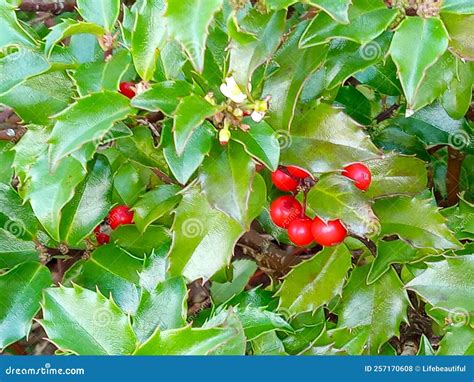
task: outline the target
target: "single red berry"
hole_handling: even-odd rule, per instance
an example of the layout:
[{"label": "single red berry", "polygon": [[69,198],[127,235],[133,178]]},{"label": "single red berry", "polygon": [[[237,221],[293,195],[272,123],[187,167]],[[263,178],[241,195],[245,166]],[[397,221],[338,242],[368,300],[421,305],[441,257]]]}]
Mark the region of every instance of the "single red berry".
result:
[{"label": "single red berry", "polygon": [[101,245],[104,245],[109,243],[110,241],[110,236],[102,231],[101,228],[100,224],[99,226],[98,226],[94,229],[94,233],[96,237],[97,242]]},{"label": "single red berry", "polygon": [[299,184],[298,181],[294,179],[283,171],[279,169],[276,170],[276,171],[272,173],[272,181],[276,188],[277,188],[282,191],[287,192],[292,192],[296,191]]},{"label": "single red berry", "polygon": [[288,166],[286,167],[290,175],[292,175],[292,176],[300,179],[304,179],[308,177],[311,177],[311,174],[305,170],[298,167],[292,166]]},{"label": "single red berry", "polygon": [[135,88],[135,84],[132,82],[121,82],[119,86],[120,92],[122,94],[130,99],[134,98],[136,94]]},{"label": "single red berry", "polygon": [[282,228],[287,228],[292,221],[300,217],[303,209],[300,203],[293,197],[288,195],[280,197],[273,201],[270,207],[270,215],[272,220],[274,224]]},{"label": "single red berry", "polygon": [[347,236],[347,231],[346,229],[340,220],[332,220],[327,222],[327,223],[318,217],[314,218],[311,229],[314,240],[319,244],[323,246],[332,246],[340,243],[344,241]]},{"label": "single red berry", "polygon": [[289,224],[288,229],[288,236],[291,241],[296,245],[302,247],[310,245],[313,241],[312,230],[312,220],[306,217],[304,218],[299,218],[294,220]]},{"label": "single red berry", "polygon": [[364,191],[368,189],[371,183],[372,178],[370,169],[362,163],[355,163],[349,165],[344,168],[342,174],[348,178],[353,180],[356,187],[361,190]]},{"label": "single red berry", "polygon": [[130,210],[127,206],[123,205],[119,205],[112,209],[109,214],[108,219],[109,224],[112,229],[113,230],[122,225],[132,224],[133,220],[134,212]]}]

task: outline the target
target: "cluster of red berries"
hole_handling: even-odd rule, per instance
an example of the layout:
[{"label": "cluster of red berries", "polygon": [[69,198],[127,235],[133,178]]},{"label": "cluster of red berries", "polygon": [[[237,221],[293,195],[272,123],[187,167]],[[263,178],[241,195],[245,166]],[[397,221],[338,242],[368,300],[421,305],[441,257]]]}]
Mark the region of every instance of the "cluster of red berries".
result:
[{"label": "cluster of red berries", "polygon": [[101,245],[108,244],[110,241],[110,230],[114,230],[122,225],[133,224],[134,212],[130,210],[127,206],[123,205],[119,205],[114,208],[110,211],[108,216],[106,220],[106,224],[102,224],[96,227],[94,231],[97,241]]},{"label": "cluster of red berries", "polygon": [[[316,216],[313,220],[306,216],[304,208],[298,200],[292,195],[286,195],[278,198],[272,202],[270,209],[270,216],[275,225],[288,230],[288,237],[296,246],[307,246],[315,242],[323,246],[332,246],[341,243],[346,238],[348,233],[346,228],[339,219],[327,221],[327,222]],[[282,191],[296,194],[305,180],[313,177],[307,171],[293,166],[286,166],[278,169],[272,173],[272,181],[276,188]],[[367,166],[361,163],[355,163],[345,167],[341,173],[348,178],[353,180],[356,187],[363,191],[367,190],[371,182],[371,173]]]}]

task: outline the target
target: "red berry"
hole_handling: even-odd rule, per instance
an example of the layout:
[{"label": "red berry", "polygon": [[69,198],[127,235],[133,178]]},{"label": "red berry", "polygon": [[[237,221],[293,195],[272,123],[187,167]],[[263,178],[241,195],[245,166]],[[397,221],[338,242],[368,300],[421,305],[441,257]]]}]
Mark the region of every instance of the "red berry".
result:
[{"label": "red berry", "polygon": [[355,163],[345,167],[342,174],[348,178],[353,180],[356,187],[361,190],[364,191],[368,189],[371,183],[371,171],[367,166],[362,163]]},{"label": "red berry", "polygon": [[127,206],[123,205],[119,205],[111,210],[108,217],[108,221],[110,226],[113,230],[122,225],[133,224],[133,219],[134,213]]},{"label": "red berry", "polygon": [[300,179],[304,179],[308,177],[311,177],[311,174],[305,170],[298,167],[292,166],[288,166],[286,167],[290,175],[292,175],[292,176]]},{"label": "red berry", "polygon": [[297,181],[283,171],[279,169],[276,170],[276,171],[272,173],[272,181],[276,188],[277,188],[282,191],[287,192],[292,192],[296,191],[299,184],[298,181]]},{"label": "red berry", "polygon": [[312,229],[312,220],[306,217],[304,218],[299,218],[294,220],[289,224],[288,229],[288,237],[295,245],[300,246],[307,246],[313,242]]},{"label": "red berry", "polygon": [[103,232],[102,233],[101,226],[99,225],[94,229],[94,233],[96,237],[97,242],[101,245],[104,245],[109,243],[110,241],[110,236]]},{"label": "red berry", "polygon": [[332,246],[343,242],[347,235],[347,231],[346,229],[340,220],[332,220],[327,222],[327,223],[318,217],[314,218],[311,229],[314,240],[319,244],[323,246]]},{"label": "red berry", "polygon": [[301,216],[303,210],[301,205],[294,197],[290,196],[282,196],[273,201],[270,207],[270,215],[272,220],[274,224],[282,228],[287,228],[291,222]]},{"label": "red berry", "polygon": [[122,94],[130,99],[134,98],[136,94],[135,89],[135,84],[132,82],[121,82],[119,86],[120,92]]}]

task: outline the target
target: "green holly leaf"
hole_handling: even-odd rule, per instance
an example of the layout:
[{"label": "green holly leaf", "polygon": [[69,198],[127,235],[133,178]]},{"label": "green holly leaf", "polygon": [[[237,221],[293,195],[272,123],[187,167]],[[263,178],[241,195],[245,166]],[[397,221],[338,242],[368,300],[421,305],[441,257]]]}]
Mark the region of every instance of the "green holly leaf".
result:
[{"label": "green holly leaf", "polygon": [[372,211],[371,204],[367,196],[358,190],[350,180],[342,176],[336,175],[328,175],[321,178],[314,188],[307,194],[307,203],[312,212],[321,218],[327,220],[340,219],[349,231],[362,236],[373,235],[379,230],[379,224],[377,218]]},{"label": "green holly leaf", "polygon": [[80,99],[74,104],[60,114],[55,116],[56,123],[53,130],[49,141],[51,145],[49,154],[51,161],[54,165],[64,157],[78,150],[85,144],[91,142],[101,142],[113,126],[115,122],[122,120],[133,112],[129,105],[129,100],[125,97],[117,93],[108,91],[106,92],[93,94]]},{"label": "green holly leaf", "polygon": [[75,285],[72,289],[63,287],[46,289],[43,294],[43,318],[40,322],[47,334],[49,339],[58,347],[64,351],[68,351],[80,355],[120,355],[133,353],[137,340],[131,326],[129,317],[121,311],[113,301],[108,299],[101,294],[93,292]]},{"label": "green holly leaf", "polygon": [[474,12],[474,4],[469,0],[444,0],[444,1],[441,6],[441,10],[442,14],[446,13],[465,14],[473,14]]},{"label": "green holly leaf", "polygon": [[140,281],[140,286],[145,289],[149,292],[153,292],[159,283],[165,281],[168,275],[169,263],[167,256],[169,251],[170,242],[168,242],[159,247],[155,250],[153,250],[151,254],[145,258],[143,270],[139,273]]},{"label": "green holly leaf", "polygon": [[370,160],[365,163],[369,168],[372,174],[372,182],[366,194],[369,198],[375,198],[397,194],[403,194],[414,195],[419,193],[425,189],[428,183],[427,172],[424,161],[413,157],[394,155],[389,155],[382,158]]},{"label": "green holly leaf", "polygon": [[136,3],[133,9],[135,16],[135,20],[134,27],[131,34],[131,50],[134,64],[137,71],[141,78],[145,81],[152,79],[154,73],[158,55],[165,42],[166,34],[166,20],[164,16],[166,5],[164,0],[143,0]]},{"label": "green holly leaf", "polygon": [[420,86],[425,76],[427,69],[435,63],[446,50],[448,46],[449,36],[447,31],[440,19],[434,18],[409,17],[404,19],[395,32],[390,49],[390,53],[393,60],[397,66],[399,75],[404,92],[410,107],[412,106]]},{"label": "green holly leaf", "polygon": [[39,261],[38,253],[35,244],[31,241],[26,241],[18,237],[18,233],[22,233],[22,227],[11,221],[5,224],[5,229],[0,227],[0,268],[8,269],[24,262],[30,262]]},{"label": "green holly leaf", "polygon": [[125,225],[114,230],[111,236],[111,242],[114,242],[131,254],[142,259],[146,255],[150,255],[154,251],[159,249],[165,245],[168,245],[170,241],[170,232],[164,227],[151,225],[145,232],[141,233],[140,232],[135,225]]},{"label": "green holly leaf", "polygon": [[173,244],[169,254],[170,264],[170,274],[175,275],[183,275],[190,281],[203,277],[207,279],[225,266],[229,264],[232,255],[235,242],[243,234],[244,230],[240,224],[222,212],[212,208],[206,198],[198,188],[190,188],[183,195],[183,199],[177,208],[173,228]]},{"label": "green holly leaf", "polygon": [[290,324],[284,320],[281,316],[276,313],[260,308],[249,306],[241,307],[236,309],[236,314],[242,324],[247,341],[251,341],[266,333],[275,331],[286,332],[292,332],[293,330]]},{"label": "green holly leaf", "polygon": [[0,29],[2,32],[0,38],[0,48],[11,45],[24,45],[30,47],[35,47],[36,43],[32,37],[23,27],[18,21],[15,11],[15,6],[8,3],[3,0],[0,4]]},{"label": "green holly leaf", "polygon": [[139,306],[134,316],[133,325],[134,330],[141,344],[149,339],[157,330],[162,331],[180,328],[186,325],[187,305],[186,299],[187,295],[187,290],[185,280],[181,277],[174,277],[159,283],[154,291],[142,290]]},{"label": "green holly leaf", "polygon": [[474,58],[474,44],[471,37],[470,29],[474,21],[474,15],[472,14],[461,15],[448,13],[444,13],[441,17],[450,37],[450,46],[457,55],[466,60],[472,61]]},{"label": "green holly leaf", "polygon": [[41,74],[50,69],[51,65],[42,55],[28,49],[20,48],[19,50],[0,59],[0,95],[5,93],[28,78]]},{"label": "green holly leaf", "polygon": [[209,25],[212,21],[215,13],[222,7],[223,0],[167,0],[166,18],[170,35],[180,43],[198,72],[202,72],[204,65],[204,55]]},{"label": "green holly leaf", "polygon": [[394,270],[391,270],[380,278],[374,283],[370,285],[365,284],[370,265],[365,266],[354,269],[348,283],[343,291],[342,302],[338,310],[339,319],[338,324],[339,327],[346,327],[350,329],[359,328],[367,330],[367,337],[366,341],[370,354],[377,354],[380,350],[383,344],[393,336],[399,334],[399,328],[402,321],[407,321],[406,313],[409,301],[407,294],[403,289],[403,285]]},{"label": "green holly leaf", "polygon": [[179,156],[173,141],[172,132],[172,124],[164,122],[163,127],[160,146],[163,148],[163,153],[167,163],[174,177],[182,184],[187,183],[209,153],[213,142],[216,138],[215,129],[210,122],[206,121],[199,127],[195,130],[190,139],[185,151]]},{"label": "green holly leaf", "polygon": [[285,131],[289,130],[294,117],[297,101],[303,89],[305,83],[310,74],[323,64],[328,50],[326,46],[322,46],[306,49],[299,49],[298,44],[298,40],[303,32],[305,24],[300,24],[275,55],[275,63],[277,67],[274,73],[265,81],[262,95],[271,97],[269,116],[269,123],[277,130],[281,130]]},{"label": "green holly leaf", "polygon": [[9,345],[27,336],[30,330],[33,318],[40,309],[40,301],[43,288],[50,286],[52,282],[51,274],[47,268],[37,262],[27,262],[21,264],[0,276],[0,292],[2,296],[2,302],[0,305],[0,314],[2,318],[0,322],[0,349],[3,350]]},{"label": "green holly leaf", "polygon": [[441,102],[443,106],[452,119],[462,119],[467,113],[472,100],[472,92],[474,81],[474,64],[471,62],[464,62],[457,59],[455,62],[457,76],[453,77],[442,97]]},{"label": "green holly leaf", "polygon": [[379,62],[374,65],[369,67],[363,71],[355,74],[355,78],[359,81],[374,88],[380,93],[393,96],[399,96],[402,91],[401,85],[396,75],[396,66],[390,58],[387,58],[385,62]]},{"label": "green holly leaf", "polygon": [[110,295],[120,308],[126,313],[133,314],[139,305],[140,295],[138,288],[139,278],[138,271],[142,269],[143,265],[143,261],[129,255],[128,253],[112,244],[100,247],[94,251],[89,259],[83,263],[81,273],[74,281],[84,287],[94,291],[98,289],[103,295],[108,296]]},{"label": "green holly leaf", "polygon": [[102,156],[98,156],[94,163],[93,163],[87,176],[83,182],[77,189],[73,198],[69,204],[65,206],[62,212],[61,229],[61,237],[64,242],[74,246],[79,245],[103,220],[112,207],[112,187],[113,183],[112,174],[112,170],[107,159]]},{"label": "green holly leaf", "polygon": [[114,191],[125,204],[131,206],[136,202],[142,193],[144,193],[147,187],[150,182],[151,172],[150,170],[135,163],[126,162],[116,171],[114,179]]},{"label": "green holly leaf", "polygon": [[60,230],[61,210],[74,196],[74,192],[76,188],[84,179],[86,172],[79,162],[70,157],[63,159],[54,171],[50,171],[50,165],[47,156],[45,152],[32,167],[29,173],[29,178],[25,186],[25,200],[29,200],[36,216],[50,236],[56,241],[60,241]]},{"label": "green holly leaf", "polygon": [[351,255],[347,248],[343,245],[332,247],[327,247],[310,259],[303,262],[295,267],[285,278],[281,288],[277,294],[280,298],[280,302],[279,309],[287,312],[293,315],[299,313],[309,311],[313,311],[332,300],[336,295],[340,295],[349,269],[351,268]]},{"label": "green holly leaf", "polygon": [[366,43],[374,39],[384,32],[397,16],[397,10],[393,9],[388,9],[382,0],[355,0],[349,9],[348,18],[348,22],[341,24],[334,21],[329,14],[321,13],[313,18],[302,36],[299,44],[301,48],[306,48],[320,44],[324,44],[335,38],[342,38],[350,40],[360,44]]},{"label": "green holly leaf", "polygon": [[148,226],[161,217],[169,213],[179,202],[181,198],[177,193],[182,189],[178,186],[174,185],[162,185],[144,194],[133,207],[134,213],[134,221],[139,231],[143,233],[148,227]]},{"label": "green holly leaf", "polygon": [[186,81],[164,81],[151,86],[151,88],[144,92],[139,94],[133,98],[131,104],[134,107],[150,111],[161,111],[166,114],[171,116],[175,111],[178,106],[180,99],[184,97],[189,96],[192,90],[192,86]]},{"label": "green holly leaf", "polygon": [[52,27],[50,33],[46,36],[45,41],[45,52],[47,56],[50,56],[52,52],[55,45],[66,38],[76,34],[92,34],[97,36],[101,36],[105,34],[105,29],[98,25],[94,23],[78,21],[71,19],[64,19],[62,22]]},{"label": "green holly leaf", "polygon": [[119,15],[121,2],[118,0],[102,0],[98,3],[97,1],[93,0],[77,0],[77,9],[80,15],[87,21],[101,26],[107,30],[105,31],[112,31]]},{"label": "green holly leaf", "polygon": [[181,99],[176,110],[173,128],[176,151],[178,155],[182,155],[194,131],[204,122],[206,118],[213,116],[218,111],[218,107],[214,106],[200,96],[196,95],[191,95]]},{"label": "green holly leaf", "polygon": [[440,213],[437,207],[432,204],[430,199],[413,198],[406,196],[398,196],[400,197],[387,198],[376,201],[373,207],[375,213],[379,219],[381,224],[381,236],[398,235],[415,247],[420,248],[451,249],[459,248],[460,244],[446,225],[446,220]]},{"label": "green holly leaf", "polygon": [[453,327],[450,331],[449,330],[440,342],[438,350],[435,354],[439,356],[448,355],[456,356],[465,355],[472,355],[474,351],[474,329],[466,325],[462,326]]},{"label": "green holly leaf", "polygon": [[[321,9],[327,13],[336,21],[340,23],[346,24],[349,22],[348,15],[348,10],[351,3],[349,0],[304,0],[302,2]],[[298,1],[292,0],[267,0],[266,2],[267,6],[271,9],[276,10],[287,8]]]},{"label": "green holly leaf", "polygon": [[282,142],[281,160],[284,165],[297,165],[314,173],[318,173],[341,170],[345,165],[358,161],[363,161],[378,157],[379,151],[371,142],[369,138],[358,125],[341,111],[321,102],[301,115],[296,119],[289,136],[284,135],[280,138]]},{"label": "green holly leaf", "polygon": [[287,355],[283,343],[278,336],[275,331],[271,331],[263,334],[257,338],[252,341],[252,345],[253,355],[267,355],[265,356],[274,355]]},{"label": "green holly leaf", "polygon": [[92,93],[102,92],[106,90],[114,91],[119,88],[119,84],[123,76],[127,71],[130,65],[131,61],[129,52],[126,50],[121,50],[114,53],[108,61],[98,61],[90,63],[90,62],[80,65],[75,72],[74,77],[80,96],[84,97]]},{"label": "green holly leaf", "polygon": [[256,172],[254,163],[241,145],[234,143],[229,143],[226,147],[222,147],[216,143],[212,152],[208,160],[205,160],[199,173],[199,180],[210,204],[215,208],[225,213],[240,223],[242,226],[247,227],[251,222],[247,220],[251,191],[251,187]]},{"label": "green holly leaf", "polygon": [[474,305],[472,297],[472,292],[474,289],[474,255],[467,255],[454,258],[449,258],[442,261],[427,263],[428,268],[422,273],[409,282],[406,286],[407,289],[413,290],[425,300],[435,307],[456,313],[457,312],[465,312],[466,320],[474,313]]}]

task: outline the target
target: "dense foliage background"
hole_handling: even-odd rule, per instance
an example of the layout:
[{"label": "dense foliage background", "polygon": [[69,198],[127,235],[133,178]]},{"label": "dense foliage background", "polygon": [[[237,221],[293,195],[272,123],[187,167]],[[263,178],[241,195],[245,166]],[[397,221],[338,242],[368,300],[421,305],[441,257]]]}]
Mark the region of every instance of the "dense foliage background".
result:
[{"label": "dense foliage background", "polygon": [[[42,1],[0,0],[0,137],[0,350],[14,354],[228,354],[467,354],[474,355],[474,112],[471,102],[474,77],[474,2],[467,0],[262,0],[112,0]],[[311,219],[340,220],[349,234],[339,245],[297,247],[289,241],[286,230],[275,226],[269,214],[270,203],[285,194],[272,185],[272,172],[289,164],[312,174],[299,181],[295,195]],[[353,162],[363,162],[373,175],[369,188],[362,192],[341,170]],[[133,211],[133,223],[120,225],[108,211],[118,205],[123,223],[129,208]]]}]

